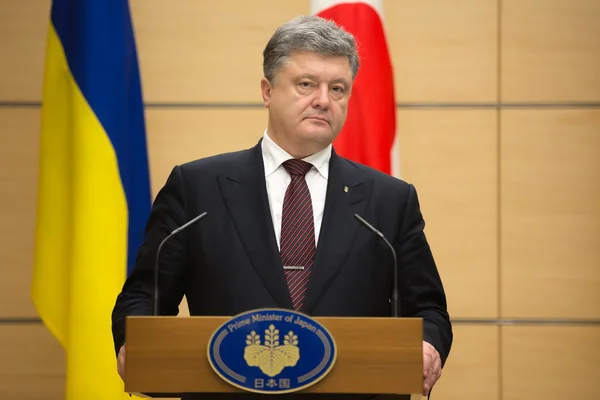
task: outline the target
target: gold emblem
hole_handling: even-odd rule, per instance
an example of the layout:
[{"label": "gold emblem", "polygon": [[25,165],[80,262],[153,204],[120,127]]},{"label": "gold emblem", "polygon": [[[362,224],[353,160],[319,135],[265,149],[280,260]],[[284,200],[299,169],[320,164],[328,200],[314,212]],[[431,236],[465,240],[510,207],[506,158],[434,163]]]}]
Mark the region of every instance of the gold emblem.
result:
[{"label": "gold emblem", "polygon": [[344,186],[344,192],[347,193],[348,193],[349,189],[347,186]]},{"label": "gold emblem", "polygon": [[265,331],[265,337],[264,344],[261,344],[260,336],[254,330],[247,336],[244,354],[244,358],[248,366],[252,367],[255,366],[260,368],[263,373],[270,377],[276,377],[286,367],[291,367],[295,366],[300,357],[297,337],[291,330],[284,338],[283,345],[279,345],[279,330],[272,324]]}]

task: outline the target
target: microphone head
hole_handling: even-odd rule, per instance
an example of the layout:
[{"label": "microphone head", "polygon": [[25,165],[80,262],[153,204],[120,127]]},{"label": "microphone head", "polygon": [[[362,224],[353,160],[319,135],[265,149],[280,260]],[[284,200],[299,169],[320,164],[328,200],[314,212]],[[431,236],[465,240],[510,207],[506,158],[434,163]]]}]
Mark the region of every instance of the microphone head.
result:
[{"label": "microphone head", "polygon": [[374,233],[382,238],[384,238],[384,235],[370,224],[358,214],[354,214],[354,217],[362,224]]},{"label": "microphone head", "polygon": [[362,218],[359,214],[355,214],[353,215],[355,219],[356,219],[363,224],[367,224],[368,225],[367,221]]}]

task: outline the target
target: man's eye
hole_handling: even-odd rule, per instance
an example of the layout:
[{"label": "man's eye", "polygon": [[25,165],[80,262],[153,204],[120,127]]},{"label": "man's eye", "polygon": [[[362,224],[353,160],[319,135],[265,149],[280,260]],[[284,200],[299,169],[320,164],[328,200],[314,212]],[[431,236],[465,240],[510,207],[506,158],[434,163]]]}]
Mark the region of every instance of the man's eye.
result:
[{"label": "man's eye", "polygon": [[333,91],[339,93],[344,93],[344,88],[342,87],[337,86],[332,88]]}]

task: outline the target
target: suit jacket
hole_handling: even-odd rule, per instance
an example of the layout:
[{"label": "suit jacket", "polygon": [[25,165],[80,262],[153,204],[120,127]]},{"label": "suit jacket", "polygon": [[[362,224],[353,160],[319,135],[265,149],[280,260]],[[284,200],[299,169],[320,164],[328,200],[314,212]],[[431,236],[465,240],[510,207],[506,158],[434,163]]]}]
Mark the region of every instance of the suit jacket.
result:
[{"label": "suit jacket", "polygon": [[[292,309],[292,305],[279,254],[268,202],[260,142],[251,149],[197,160],[174,168],[155,200],[147,225],[145,238],[137,256],[135,268],[124,284],[113,311],[113,334],[116,353],[124,342],[126,315],[152,315],[153,269],[158,245],[170,232],[205,211],[208,216],[170,239],[161,250],[159,282],[159,306],[161,315],[176,315],[183,296],[187,297],[190,314],[230,316],[253,309],[275,307]],[[359,214],[383,233],[395,248],[398,257],[401,316],[424,319],[424,339],[437,349],[444,364],[450,351],[453,334],[448,314],[444,289],[423,230],[425,225],[414,186],[339,156],[332,151],[324,212],[312,275],[301,311],[312,316],[345,316],[378,317],[391,315],[390,299],[393,283],[393,257],[381,239],[359,224],[352,215]]]}]

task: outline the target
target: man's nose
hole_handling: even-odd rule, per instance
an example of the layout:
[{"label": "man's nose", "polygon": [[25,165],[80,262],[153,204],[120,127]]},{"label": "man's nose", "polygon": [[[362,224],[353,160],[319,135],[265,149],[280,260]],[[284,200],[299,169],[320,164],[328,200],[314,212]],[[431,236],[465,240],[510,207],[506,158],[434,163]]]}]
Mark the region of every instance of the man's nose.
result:
[{"label": "man's nose", "polygon": [[329,89],[326,85],[321,85],[314,91],[313,107],[327,109],[330,104]]}]

